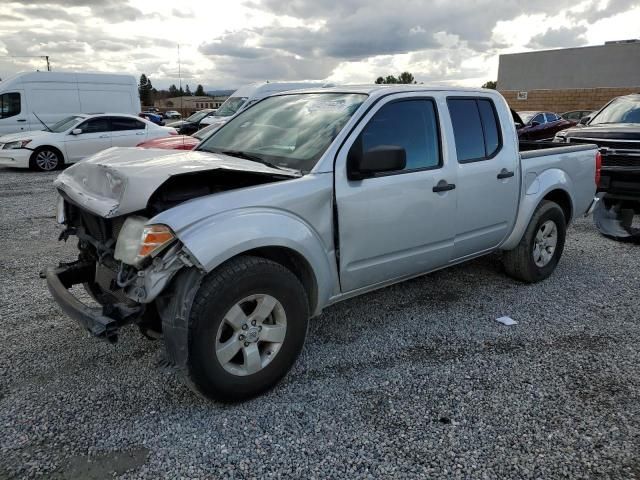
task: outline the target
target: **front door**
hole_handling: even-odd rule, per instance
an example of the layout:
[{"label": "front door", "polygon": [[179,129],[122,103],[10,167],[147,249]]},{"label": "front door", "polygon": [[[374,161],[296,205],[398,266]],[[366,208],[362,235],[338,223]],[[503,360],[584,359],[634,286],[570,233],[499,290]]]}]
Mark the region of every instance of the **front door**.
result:
[{"label": "front door", "polygon": [[457,207],[455,219],[455,235],[453,261],[497,247],[511,231],[516,217],[519,195],[519,154],[516,143],[502,138],[502,125],[508,125],[513,122],[510,116],[499,117],[492,99],[487,97],[450,96],[447,100],[455,141],[455,151],[450,155],[457,164]]},{"label": "front door", "polygon": [[[17,133],[30,130],[28,109],[24,92],[20,90],[8,92],[0,94],[0,136],[12,133]],[[36,131],[45,127],[35,128]]]},{"label": "front door", "polygon": [[82,130],[82,133],[76,135],[69,133],[65,139],[65,146],[69,162],[75,162],[107,148],[111,147],[111,140],[110,123],[108,117],[96,117],[85,121],[75,128]]},{"label": "front door", "polygon": [[[337,207],[339,242],[339,265],[342,291],[347,292],[429,271],[447,263],[452,252],[454,231],[452,219],[456,209],[455,168],[443,159],[437,107],[435,99],[418,97],[414,94],[393,95],[378,103],[365,117],[346,142],[338,156],[335,169],[335,191]],[[400,146],[406,150],[407,165],[403,170],[382,174],[361,180],[348,180],[346,173],[346,159],[349,149],[361,142],[363,152],[382,145]],[[446,188],[434,188],[450,185]]]}]

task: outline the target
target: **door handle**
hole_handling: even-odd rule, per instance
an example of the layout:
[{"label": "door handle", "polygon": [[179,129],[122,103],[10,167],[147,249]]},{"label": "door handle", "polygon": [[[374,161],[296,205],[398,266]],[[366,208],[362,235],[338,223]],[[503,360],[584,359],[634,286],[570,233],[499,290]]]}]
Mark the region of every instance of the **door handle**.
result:
[{"label": "door handle", "polygon": [[109,138],[109,135],[102,135],[100,136],[98,137],[100,138]]},{"label": "door handle", "polygon": [[137,132],[136,135],[144,135],[144,132]]},{"label": "door handle", "polygon": [[20,122],[26,122],[26,119],[18,119],[15,121]]},{"label": "door handle", "polygon": [[448,191],[452,190],[456,188],[455,184],[450,184],[445,180],[440,180],[436,186],[434,186],[432,190],[437,193]]},{"label": "door handle", "polygon": [[514,176],[514,172],[513,171],[509,171],[505,168],[503,168],[497,176],[497,179],[504,179],[509,178]]}]

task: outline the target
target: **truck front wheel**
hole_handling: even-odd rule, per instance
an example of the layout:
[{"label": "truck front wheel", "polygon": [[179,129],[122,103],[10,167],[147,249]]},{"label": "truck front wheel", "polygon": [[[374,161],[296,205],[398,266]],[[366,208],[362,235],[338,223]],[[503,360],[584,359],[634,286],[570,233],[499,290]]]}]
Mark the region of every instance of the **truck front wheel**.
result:
[{"label": "truck front wheel", "polygon": [[554,202],[545,200],[537,208],[517,248],[504,252],[503,261],[507,274],[516,279],[529,283],[539,282],[550,276],[555,269],[563,251],[566,234],[566,220],[562,208]]},{"label": "truck front wheel", "polygon": [[302,350],[307,330],[309,311],[307,296],[304,287],[293,273],[278,263],[260,257],[244,256],[232,259],[210,274],[202,283],[194,299],[189,320],[187,373],[190,385],[209,399],[225,401],[237,401],[250,398],[271,388],[288,372]]}]

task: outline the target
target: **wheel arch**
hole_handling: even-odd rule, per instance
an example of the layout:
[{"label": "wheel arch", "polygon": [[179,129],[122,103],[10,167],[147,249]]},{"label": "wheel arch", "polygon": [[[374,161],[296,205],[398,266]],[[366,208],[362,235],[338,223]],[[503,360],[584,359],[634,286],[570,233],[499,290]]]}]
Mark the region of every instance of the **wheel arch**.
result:
[{"label": "wheel arch", "polygon": [[45,145],[40,145],[34,148],[32,153],[30,157],[30,164],[35,160],[35,156],[38,152],[42,150],[49,149],[54,151],[60,156],[61,162],[61,166],[67,163],[65,155],[63,151],[60,147],[50,144],[43,144]]}]

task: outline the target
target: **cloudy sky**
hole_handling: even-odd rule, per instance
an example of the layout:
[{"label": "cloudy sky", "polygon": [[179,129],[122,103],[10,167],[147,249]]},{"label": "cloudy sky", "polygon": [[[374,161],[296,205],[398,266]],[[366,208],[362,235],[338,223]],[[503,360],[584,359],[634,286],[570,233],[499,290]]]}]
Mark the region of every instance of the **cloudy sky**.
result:
[{"label": "cloudy sky", "polygon": [[182,79],[193,89],[199,82],[209,88],[230,88],[254,81],[301,80],[324,80],[348,83],[372,82],[377,76],[411,71],[419,82],[475,86],[497,78],[498,54],[533,50],[601,44],[608,40],[635,38],[640,35],[640,0],[422,0],[179,0],[29,0],[18,2],[0,0],[0,79],[24,70],[46,69],[45,62],[36,56],[49,55],[53,70],[147,73],[156,87],[165,87],[178,81],[178,44],[180,48]]}]

